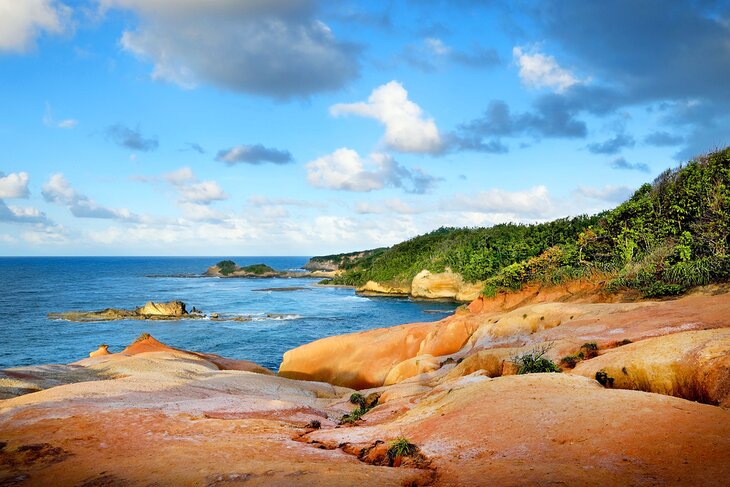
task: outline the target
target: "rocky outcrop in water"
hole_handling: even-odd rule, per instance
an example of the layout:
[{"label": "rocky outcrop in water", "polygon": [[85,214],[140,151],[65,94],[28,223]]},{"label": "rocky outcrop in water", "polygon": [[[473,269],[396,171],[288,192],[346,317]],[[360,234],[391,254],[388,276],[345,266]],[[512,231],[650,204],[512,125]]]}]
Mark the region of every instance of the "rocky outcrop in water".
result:
[{"label": "rocky outcrop in water", "polygon": [[194,319],[205,318],[204,314],[194,308],[189,313],[185,304],[181,301],[159,302],[149,301],[144,305],[133,310],[113,308],[108,308],[97,311],[80,311],[58,312],[48,313],[49,319],[58,319],[83,322],[90,321],[140,320],[167,320]]},{"label": "rocky outcrop in water", "polygon": [[208,277],[231,278],[316,278],[321,279],[334,277],[337,273],[333,271],[316,270],[309,272],[281,271],[276,270],[265,264],[257,264],[241,267],[232,261],[222,261],[208,268],[203,275]]}]

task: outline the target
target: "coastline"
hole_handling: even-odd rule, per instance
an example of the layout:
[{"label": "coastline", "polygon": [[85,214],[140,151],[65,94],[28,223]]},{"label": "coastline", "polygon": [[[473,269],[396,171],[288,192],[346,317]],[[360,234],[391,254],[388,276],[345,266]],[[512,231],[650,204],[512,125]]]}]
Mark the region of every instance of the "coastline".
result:
[{"label": "coastline", "polygon": [[[571,484],[625,484],[645,475],[669,485],[723,485],[730,463],[730,369],[730,330],[725,321],[730,289],[715,286],[698,289],[683,298],[662,301],[602,302],[590,294],[573,293],[570,299],[547,288],[517,302],[501,298],[480,298],[437,322],[408,324],[322,339],[287,352],[277,375],[252,363],[169,347],[146,335],[119,353],[95,350],[90,357],[66,366],[39,366],[1,371],[6,392],[10,380],[21,396],[0,400],[0,425],[3,431],[0,476],[25,479],[37,485],[52,479],[64,486],[85,481],[144,485],[152,480],[165,483],[228,483],[242,480],[287,485],[293,476],[303,482],[325,485],[361,485],[366,479],[387,485],[455,485],[486,477],[503,484],[549,480]],[[558,363],[561,357],[584,348],[586,340],[595,340],[595,352],[570,366],[561,362],[561,373],[518,374],[514,358],[549,343],[545,356]],[[390,456],[389,447],[401,437],[415,448],[405,457]],[[165,444],[154,460],[146,454],[155,442]],[[357,396],[371,398],[371,405],[359,412]],[[604,460],[628,455],[632,462]],[[525,459],[541,457],[540,468]],[[73,441],[81,432],[92,441]],[[37,454],[28,457],[31,442]],[[165,470],[155,469],[162,458]]]}]

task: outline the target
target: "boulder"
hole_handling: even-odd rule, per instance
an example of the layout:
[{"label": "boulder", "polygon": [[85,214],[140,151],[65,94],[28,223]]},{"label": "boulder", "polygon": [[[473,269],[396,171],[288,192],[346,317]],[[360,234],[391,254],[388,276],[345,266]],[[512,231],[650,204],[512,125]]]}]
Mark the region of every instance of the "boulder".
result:
[{"label": "boulder", "polygon": [[185,303],[181,301],[173,301],[161,303],[158,303],[150,301],[141,307],[137,308],[136,313],[140,315],[151,316],[181,317],[188,314]]},{"label": "boulder", "polygon": [[595,379],[599,373],[605,374],[603,380],[610,388],[631,389],[670,395],[700,402],[730,407],[730,328],[721,328],[708,330],[688,331],[650,338],[609,350],[595,358],[578,363],[572,373]]}]

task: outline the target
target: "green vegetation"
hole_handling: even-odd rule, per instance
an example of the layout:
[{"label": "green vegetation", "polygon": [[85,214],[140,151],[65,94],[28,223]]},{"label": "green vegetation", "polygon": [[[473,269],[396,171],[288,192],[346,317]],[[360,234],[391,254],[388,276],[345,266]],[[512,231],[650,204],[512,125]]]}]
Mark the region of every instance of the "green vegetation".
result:
[{"label": "green vegetation", "polygon": [[219,271],[222,275],[227,276],[235,272],[241,271],[250,274],[261,275],[269,273],[276,273],[277,271],[265,264],[256,264],[240,267],[232,260],[224,260],[217,263],[216,265]]},{"label": "green vegetation", "polygon": [[320,429],[321,427],[321,421],[317,420],[312,420],[307,424],[306,428],[311,429]]},{"label": "green vegetation", "polygon": [[605,371],[598,371],[595,375],[596,381],[600,383],[602,386],[612,388],[615,379],[607,374]]},{"label": "green vegetation", "polygon": [[570,368],[574,368],[578,362],[592,358],[597,356],[599,348],[595,342],[589,342],[582,345],[577,353],[563,357],[560,362],[563,366]]},{"label": "green vegetation", "polygon": [[277,273],[274,269],[269,266],[265,264],[255,264],[247,266],[241,268],[242,271],[258,275],[269,273]]},{"label": "green vegetation", "polygon": [[614,209],[594,216],[581,216],[532,225],[501,224],[488,228],[441,228],[385,249],[380,249],[347,259],[346,272],[334,279],[333,284],[361,285],[369,280],[397,285],[409,283],[423,269],[440,273],[448,267],[469,282],[484,282],[484,294],[491,297],[502,291],[518,290],[527,283],[555,284],[579,278],[599,278],[607,281],[606,289],[610,292],[636,290],[646,297],[677,296],[691,287],[730,280],[730,146],[664,172],[651,184],[644,184],[625,202]]},{"label": "green vegetation", "polygon": [[512,361],[519,366],[518,374],[539,373],[560,372],[559,367],[553,362],[545,356],[551,347],[551,345],[545,345],[524,353],[524,354],[513,357]]},{"label": "green vegetation", "polygon": [[217,263],[216,265],[219,271],[223,275],[228,275],[238,269],[237,265],[231,260],[224,260]]},{"label": "green vegetation", "polygon": [[398,457],[407,457],[415,455],[418,449],[418,447],[403,436],[400,436],[388,444],[387,455],[391,461]]},{"label": "green vegetation", "polygon": [[349,397],[349,402],[358,406],[355,410],[347,414],[343,415],[340,421],[340,424],[353,424],[360,420],[364,414],[365,414],[377,405],[380,395],[377,393],[373,393],[365,397],[360,392],[355,392]]}]

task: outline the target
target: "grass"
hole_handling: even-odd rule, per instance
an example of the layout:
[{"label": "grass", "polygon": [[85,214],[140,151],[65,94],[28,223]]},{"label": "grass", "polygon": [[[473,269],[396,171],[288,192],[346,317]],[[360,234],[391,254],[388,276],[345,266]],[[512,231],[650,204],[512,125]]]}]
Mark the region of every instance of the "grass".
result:
[{"label": "grass", "polygon": [[342,416],[339,424],[355,424],[358,420],[362,419],[362,416],[375,407],[378,403],[379,395],[374,393],[365,398],[359,391],[351,394],[349,402],[358,406],[356,409],[349,413]]},{"label": "grass", "polygon": [[417,452],[418,448],[415,444],[411,443],[407,438],[403,436],[399,436],[394,440],[390,442],[387,451],[387,456],[392,460],[398,457],[406,457],[413,456]]}]

